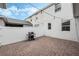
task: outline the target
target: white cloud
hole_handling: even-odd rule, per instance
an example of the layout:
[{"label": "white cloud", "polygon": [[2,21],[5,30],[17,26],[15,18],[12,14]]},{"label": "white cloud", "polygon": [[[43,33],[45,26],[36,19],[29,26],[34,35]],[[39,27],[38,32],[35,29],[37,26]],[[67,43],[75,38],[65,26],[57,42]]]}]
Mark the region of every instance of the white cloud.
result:
[{"label": "white cloud", "polygon": [[5,11],[1,14],[7,16],[8,16],[12,15],[11,11],[10,11],[7,9],[2,11]]},{"label": "white cloud", "polygon": [[16,6],[11,6],[11,7],[7,9],[11,10],[15,10],[16,12],[17,8]]},{"label": "white cloud", "polygon": [[25,15],[28,15],[29,16],[36,12],[38,9],[37,9],[33,7],[25,8],[21,9],[17,9],[17,7],[15,6],[11,6],[10,8],[4,9],[0,9],[0,14],[8,17],[16,18],[16,16],[19,16],[18,20],[19,18],[20,20],[20,16],[22,19],[23,15],[25,19]]},{"label": "white cloud", "polygon": [[28,13],[29,15],[34,13],[39,10],[33,7],[31,8],[29,8],[29,12]]},{"label": "white cloud", "polygon": [[0,13],[2,13],[2,9],[0,7]]},{"label": "white cloud", "polygon": [[17,15],[15,16],[19,15],[18,10],[16,6],[13,6],[7,9],[10,11],[12,12],[10,13]]}]

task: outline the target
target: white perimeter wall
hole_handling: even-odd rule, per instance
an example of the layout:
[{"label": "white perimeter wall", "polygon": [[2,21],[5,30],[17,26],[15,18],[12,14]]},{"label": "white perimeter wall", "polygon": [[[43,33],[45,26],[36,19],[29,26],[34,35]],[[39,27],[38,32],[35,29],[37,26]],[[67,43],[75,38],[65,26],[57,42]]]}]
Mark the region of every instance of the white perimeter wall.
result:
[{"label": "white perimeter wall", "polygon": [[0,41],[2,45],[14,43],[19,41],[26,40],[27,40],[27,38],[26,34],[30,31],[32,31],[32,28],[30,27],[23,27],[25,28],[16,27],[18,28],[14,27],[3,27],[1,28],[0,29]]}]

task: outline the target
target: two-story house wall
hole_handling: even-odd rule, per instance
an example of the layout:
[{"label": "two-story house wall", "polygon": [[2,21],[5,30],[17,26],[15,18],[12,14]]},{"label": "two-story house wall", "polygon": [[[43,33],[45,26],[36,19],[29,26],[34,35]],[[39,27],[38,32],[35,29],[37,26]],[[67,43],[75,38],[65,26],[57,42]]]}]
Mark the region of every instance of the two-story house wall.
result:
[{"label": "two-story house wall", "polygon": [[[77,15],[79,15],[78,11],[79,7],[78,9],[78,4],[68,3],[55,3],[51,4],[43,9],[44,10],[41,10],[37,12],[31,16],[24,20],[32,22],[34,31],[37,33],[37,36],[43,36],[41,35],[52,36],[50,37],[65,39],[75,41],[79,41],[79,30],[78,32],[79,28],[79,22],[78,24],[79,19],[78,21],[79,17],[74,16]],[[77,13],[76,11],[77,9]]]}]

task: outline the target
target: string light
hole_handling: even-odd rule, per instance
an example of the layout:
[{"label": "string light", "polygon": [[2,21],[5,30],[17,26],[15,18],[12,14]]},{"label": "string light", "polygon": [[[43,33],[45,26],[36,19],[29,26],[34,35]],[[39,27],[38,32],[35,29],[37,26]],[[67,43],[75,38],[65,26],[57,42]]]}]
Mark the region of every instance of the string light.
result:
[{"label": "string light", "polygon": [[[44,12],[50,16],[55,18],[53,19],[57,18],[61,19],[65,19],[66,20],[65,18],[58,17],[51,14],[45,11],[42,12]],[[41,11],[42,11],[42,10],[38,8],[34,5],[30,3],[29,3],[32,7],[36,8]]]}]

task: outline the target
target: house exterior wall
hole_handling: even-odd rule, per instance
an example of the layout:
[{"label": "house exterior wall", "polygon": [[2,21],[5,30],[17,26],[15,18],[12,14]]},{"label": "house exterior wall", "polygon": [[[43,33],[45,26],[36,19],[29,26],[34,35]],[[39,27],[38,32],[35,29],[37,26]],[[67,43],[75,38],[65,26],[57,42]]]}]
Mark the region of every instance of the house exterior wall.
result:
[{"label": "house exterior wall", "polygon": [[[74,41],[78,41],[77,36],[75,24],[75,19],[73,15],[73,7],[72,3],[61,3],[61,10],[57,12],[55,12],[55,5],[52,6],[44,10],[45,11],[44,13],[43,11],[41,15],[41,12],[37,14],[38,15],[35,15],[28,19],[26,20],[28,21],[32,20],[31,23],[32,21],[33,25],[38,24],[40,25],[37,27],[33,26],[35,30],[33,31],[38,35],[36,36],[40,36],[44,35],[53,37],[58,38],[70,40]],[[70,31],[64,31],[60,30],[62,29],[62,25],[61,25],[63,20],[64,22],[66,20],[70,20]],[[52,23],[51,24],[52,29],[50,30],[48,30],[48,23]],[[52,16],[49,15],[45,13],[46,12],[48,13],[51,14]],[[36,17],[38,17],[37,21],[36,18]],[[54,14],[55,17],[53,17]]]},{"label": "house exterior wall", "polygon": [[0,8],[5,8],[6,10],[6,3],[0,3]]},{"label": "house exterior wall", "polygon": [[[61,10],[57,12],[54,11],[55,10],[55,5],[47,9],[46,12],[50,13],[51,14],[57,16],[57,17],[55,17],[55,19],[53,18],[50,19],[50,17],[47,17],[45,22],[47,22],[47,23],[49,22],[52,23],[52,30],[46,30],[47,31],[47,36],[52,36],[52,37],[61,38],[61,39],[73,40],[73,41],[78,41],[76,36],[76,32],[75,32],[75,18],[73,17],[73,5],[69,3],[67,3],[65,4],[65,3],[63,3],[61,4]],[[62,21],[65,21],[65,20],[70,20],[70,31],[62,31],[62,25],[61,24],[62,24]],[[57,18],[57,17],[60,17],[60,18]],[[52,10],[53,10],[53,13]],[[60,19],[63,18],[63,19]],[[50,19],[50,20],[49,19]],[[47,28],[47,27],[46,27]]]}]

